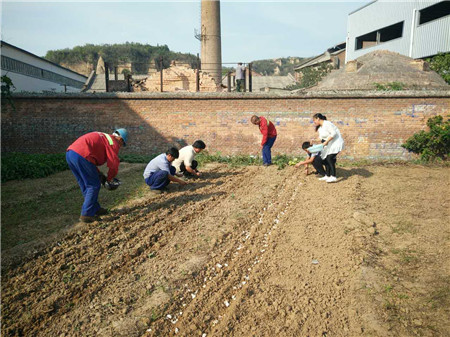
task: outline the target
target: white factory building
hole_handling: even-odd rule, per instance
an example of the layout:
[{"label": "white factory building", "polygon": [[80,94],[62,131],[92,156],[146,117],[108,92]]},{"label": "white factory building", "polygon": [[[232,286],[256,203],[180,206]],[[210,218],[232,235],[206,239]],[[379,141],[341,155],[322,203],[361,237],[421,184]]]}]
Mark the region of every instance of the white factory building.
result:
[{"label": "white factory building", "polygon": [[87,77],[26,51],[5,42],[1,40],[1,76],[6,75],[11,79],[15,88],[14,92],[80,92],[86,82]]},{"label": "white factory building", "polygon": [[346,53],[346,62],[351,61],[367,53],[377,50],[387,50],[417,59],[433,56],[441,52],[450,52],[450,1],[416,0],[405,1],[389,0],[375,0],[349,14],[347,28]]}]

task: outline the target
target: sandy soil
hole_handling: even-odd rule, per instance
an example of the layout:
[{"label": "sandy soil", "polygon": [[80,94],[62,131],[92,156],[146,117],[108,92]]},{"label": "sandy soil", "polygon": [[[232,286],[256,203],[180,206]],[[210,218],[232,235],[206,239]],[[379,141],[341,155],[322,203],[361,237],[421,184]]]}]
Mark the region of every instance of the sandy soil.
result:
[{"label": "sandy soil", "polygon": [[372,336],[446,336],[449,330],[450,286],[449,169],[414,166],[368,166],[364,168],[340,168],[338,184],[326,184],[313,175],[305,177],[302,170],[253,167],[233,169],[212,164],[206,168],[204,178],[184,187],[170,186],[170,193],[131,200],[128,206],[117,210],[92,225],[79,225],[62,239],[18,266],[5,271],[2,276],[2,336]]}]

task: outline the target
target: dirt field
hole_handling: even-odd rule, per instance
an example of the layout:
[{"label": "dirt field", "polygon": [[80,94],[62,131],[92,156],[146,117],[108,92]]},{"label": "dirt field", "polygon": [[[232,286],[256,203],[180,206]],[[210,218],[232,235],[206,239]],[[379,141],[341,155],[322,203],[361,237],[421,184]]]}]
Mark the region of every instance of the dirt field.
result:
[{"label": "dirt field", "polygon": [[[113,210],[112,214],[91,225],[76,225],[45,249],[37,250],[20,265],[4,265],[2,280],[2,336],[359,336],[447,336],[450,329],[450,227],[449,223],[450,176],[448,168],[405,165],[346,167],[338,169],[339,182],[333,185],[318,181],[316,175],[304,176],[303,170],[254,167],[232,168],[216,165],[206,166],[204,177],[185,187],[170,184],[170,192],[156,197],[146,190]],[[2,260],[6,261],[16,251],[17,247],[2,251]],[[143,167],[137,165],[133,174],[140,175]]]}]

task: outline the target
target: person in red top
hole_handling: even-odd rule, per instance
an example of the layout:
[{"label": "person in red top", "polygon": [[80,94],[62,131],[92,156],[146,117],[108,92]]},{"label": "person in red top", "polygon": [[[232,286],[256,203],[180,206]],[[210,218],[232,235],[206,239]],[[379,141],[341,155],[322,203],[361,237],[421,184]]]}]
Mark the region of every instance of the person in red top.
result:
[{"label": "person in red top", "polygon": [[275,141],[277,136],[277,132],[273,123],[265,118],[254,115],[251,119],[252,124],[259,126],[260,131],[263,136],[261,144],[263,161],[263,166],[268,166],[272,164],[271,159],[271,149]]},{"label": "person in red top", "polygon": [[[111,135],[100,132],[91,132],[80,137],[66,149],[66,160],[72,172],[76,178],[84,197],[84,201],[81,212],[80,221],[89,223],[97,220],[96,216],[106,214],[107,210],[99,206],[98,199],[101,183],[101,178],[110,183],[117,174],[120,161],[118,157],[119,150],[121,146],[125,146],[127,142],[128,134],[126,129],[118,129]],[[104,177],[96,167],[106,163],[109,169],[107,177]]]}]

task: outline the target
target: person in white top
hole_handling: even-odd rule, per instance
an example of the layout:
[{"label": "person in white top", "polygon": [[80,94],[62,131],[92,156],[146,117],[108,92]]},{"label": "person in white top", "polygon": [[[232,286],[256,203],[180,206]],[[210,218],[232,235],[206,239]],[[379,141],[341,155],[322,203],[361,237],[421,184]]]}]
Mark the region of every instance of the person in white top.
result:
[{"label": "person in white top", "polygon": [[244,87],[245,76],[245,72],[246,68],[243,66],[241,62],[239,62],[236,68],[236,91],[239,92],[243,91]]},{"label": "person in white top", "polygon": [[171,165],[175,167],[177,175],[191,176],[201,177],[201,173],[197,170],[198,162],[194,159],[195,155],[199,153],[206,148],[205,143],[201,140],[197,140],[191,145],[183,147],[179,152],[179,156]]},{"label": "person in white top", "polygon": [[326,168],[326,175],[318,180],[323,180],[328,183],[332,183],[337,181],[336,174],[336,158],[338,153],[344,149],[344,141],[342,137],[338,128],[332,123],[326,120],[326,117],[319,113],[318,113],[313,116],[313,122],[316,127],[316,129],[319,133],[319,137],[324,147],[321,153],[321,158],[323,161]]}]

